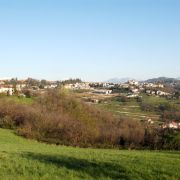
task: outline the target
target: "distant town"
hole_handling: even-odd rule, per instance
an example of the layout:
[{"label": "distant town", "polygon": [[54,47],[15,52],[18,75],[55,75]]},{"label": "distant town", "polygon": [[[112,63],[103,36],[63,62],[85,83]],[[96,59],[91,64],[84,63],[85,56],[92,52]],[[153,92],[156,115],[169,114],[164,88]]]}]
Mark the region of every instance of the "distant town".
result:
[{"label": "distant town", "polygon": [[95,94],[101,94],[108,95],[118,93],[123,93],[125,94],[127,98],[133,98],[137,97],[141,98],[140,93],[145,93],[149,96],[155,96],[171,98],[177,97],[180,94],[177,94],[176,88],[179,88],[179,82],[172,82],[168,83],[166,82],[158,82],[158,81],[153,83],[147,81],[141,82],[134,80],[128,80],[127,82],[123,83],[117,83],[95,82],[83,82],[79,79],[71,79],[63,81],[56,81],[38,80],[31,78],[26,79],[22,80],[18,80],[17,78],[13,78],[11,79],[0,79],[0,93],[3,93],[11,96],[12,95],[16,94],[20,96],[26,96],[27,91],[32,94],[41,93],[43,93],[45,90],[58,88],[58,87],[62,86],[66,89],[73,90],[86,90],[91,92]]}]

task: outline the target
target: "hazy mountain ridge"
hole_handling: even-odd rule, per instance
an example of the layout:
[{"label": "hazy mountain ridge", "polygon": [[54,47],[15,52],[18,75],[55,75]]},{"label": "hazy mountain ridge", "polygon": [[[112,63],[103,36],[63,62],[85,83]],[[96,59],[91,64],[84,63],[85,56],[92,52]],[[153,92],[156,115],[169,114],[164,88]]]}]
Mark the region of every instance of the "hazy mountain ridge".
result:
[{"label": "hazy mountain ridge", "polygon": [[[175,78],[165,77],[159,77],[157,78],[153,78],[145,80],[139,80],[141,82],[156,83],[171,83],[180,82],[180,77]],[[139,81],[136,79],[128,77],[124,77],[126,78],[112,78],[106,81],[103,82],[110,83],[124,83],[130,80],[135,80]]]},{"label": "hazy mountain ridge", "polygon": [[164,77],[157,77],[159,78],[154,78],[146,80],[145,82],[152,83],[174,83],[179,82],[178,78],[174,78]]},{"label": "hazy mountain ridge", "polygon": [[106,81],[104,82],[111,83],[124,83],[130,80],[135,79],[133,78],[126,77],[124,78],[113,78]]}]

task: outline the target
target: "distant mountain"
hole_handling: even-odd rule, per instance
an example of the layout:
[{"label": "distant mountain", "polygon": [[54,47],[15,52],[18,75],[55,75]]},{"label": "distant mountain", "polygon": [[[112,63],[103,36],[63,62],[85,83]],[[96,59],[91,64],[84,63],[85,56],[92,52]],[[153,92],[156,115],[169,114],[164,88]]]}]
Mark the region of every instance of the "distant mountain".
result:
[{"label": "distant mountain", "polygon": [[174,78],[163,77],[159,77],[157,78],[149,79],[144,82],[153,83],[172,83],[179,82],[179,80]]},{"label": "distant mountain", "polygon": [[[143,81],[143,80],[136,80],[142,82],[155,83],[164,83],[166,84],[171,83],[178,83],[179,85],[180,81],[180,77],[178,78],[161,77],[160,77],[156,78],[154,78]],[[126,77],[124,78],[113,78],[106,81],[104,82],[111,83],[116,83],[114,84],[119,83],[124,83],[130,80],[135,80],[137,79]]]},{"label": "distant mountain", "polygon": [[124,83],[128,81],[133,79],[134,78],[130,78],[126,77],[127,78],[113,78],[106,81],[104,82],[111,83],[116,83],[114,84],[119,83]]}]

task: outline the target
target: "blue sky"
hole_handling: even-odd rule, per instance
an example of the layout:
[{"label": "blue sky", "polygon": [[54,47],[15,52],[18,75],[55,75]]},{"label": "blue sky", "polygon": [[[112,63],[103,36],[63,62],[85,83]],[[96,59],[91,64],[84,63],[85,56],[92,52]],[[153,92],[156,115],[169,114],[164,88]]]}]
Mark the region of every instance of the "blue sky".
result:
[{"label": "blue sky", "polygon": [[143,79],[160,76],[180,77],[180,0],[28,0],[0,0],[0,77],[14,77],[23,78],[28,77],[52,79],[61,79],[79,77],[84,80],[97,81],[105,80],[115,77],[130,77],[139,79]]}]

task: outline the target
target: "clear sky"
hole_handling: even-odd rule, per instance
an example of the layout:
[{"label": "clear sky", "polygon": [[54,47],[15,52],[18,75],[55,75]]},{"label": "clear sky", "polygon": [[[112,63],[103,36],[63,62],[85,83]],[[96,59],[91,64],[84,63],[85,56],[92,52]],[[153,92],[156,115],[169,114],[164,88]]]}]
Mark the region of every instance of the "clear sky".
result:
[{"label": "clear sky", "polygon": [[60,79],[80,77],[84,80],[101,81],[116,77],[131,77],[141,79],[162,76],[176,77],[180,76],[180,0],[0,0],[0,77],[14,77],[23,78],[28,77],[52,79]]}]

